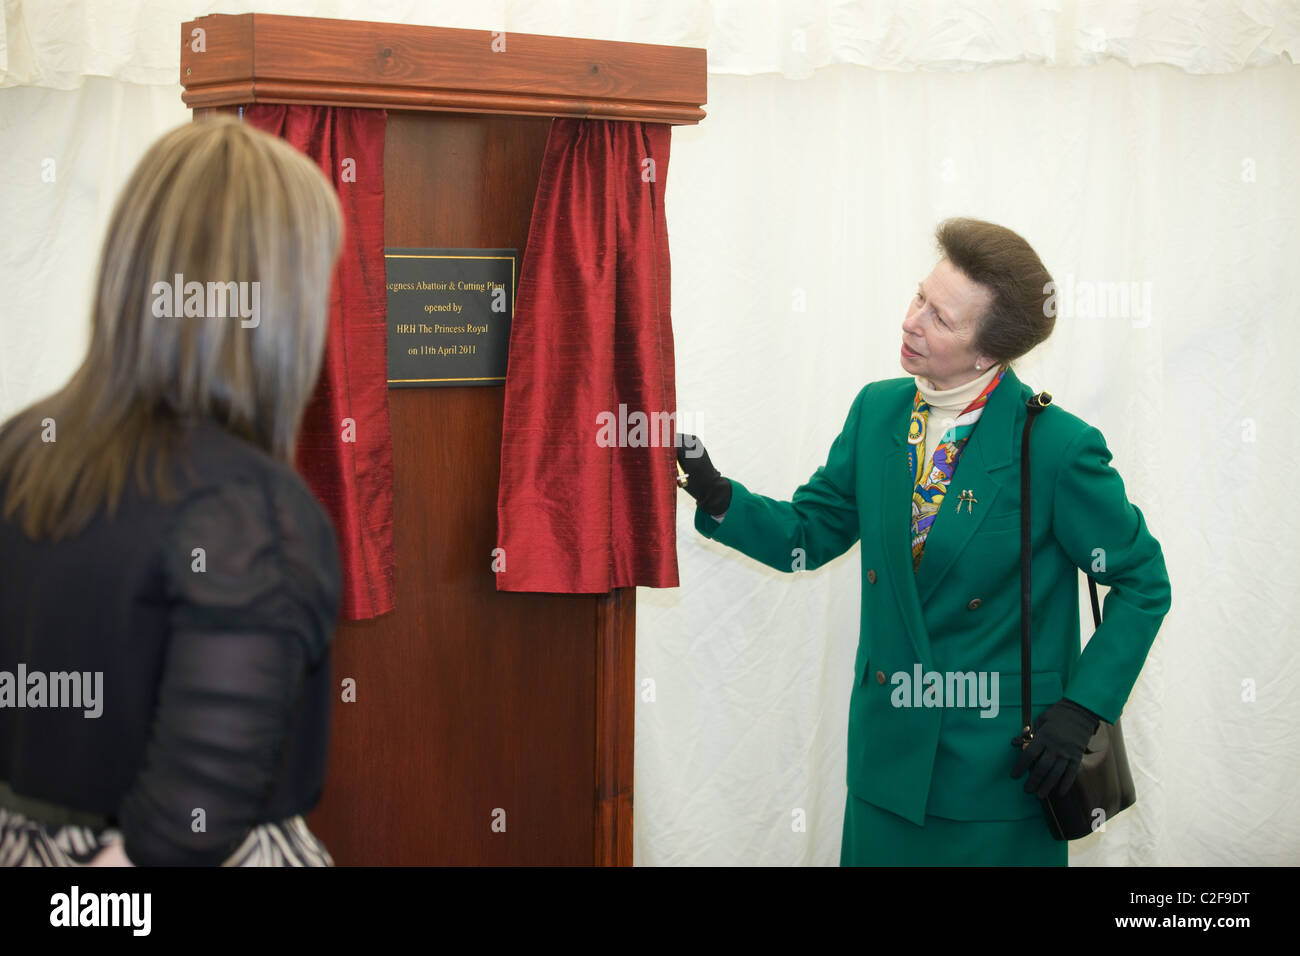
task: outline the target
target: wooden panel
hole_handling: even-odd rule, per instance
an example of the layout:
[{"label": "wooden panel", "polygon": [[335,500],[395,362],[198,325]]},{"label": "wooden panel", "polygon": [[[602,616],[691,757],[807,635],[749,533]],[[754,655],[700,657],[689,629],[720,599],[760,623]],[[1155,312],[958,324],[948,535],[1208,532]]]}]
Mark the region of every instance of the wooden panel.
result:
[{"label": "wooden panel", "polygon": [[[706,97],[706,53],[705,49],[507,33],[504,52],[493,51],[493,32],[410,25],[259,14],[213,14],[181,25],[181,77],[184,102],[193,108],[259,102],[378,107],[395,109],[576,116],[684,124],[699,122]],[[195,29],[203,30],[203,51],[195,50]]]},{"label": "wooden panel", "polygon": [[598,608],[596,663],[596,786],[595,863],[602,866],[632,866],[634,721],[636,698],[635,673],[635,588],[616,589]]},{"label": "wooden panel", "polygon": [[[503,401],[501,386],[390,390],[395,472],[396,611],[379,619],[342,625],[335,643],[335,677],[356,679],[357,702],[334,704],[329,773],[321,803],[309,820],[340,864],[578,864],[631,862],[631,771],[634,635],[634,590],[593,597],[496,592],[490,557],[495,543]],[[524,251],[549,118],[390,112],[385,154],[386,244],[396,247],[512,247]],[[506,811],[506,832],[492,832],[492,814],[497,807]],[[598,705],[601,694],[621,697]]]}]

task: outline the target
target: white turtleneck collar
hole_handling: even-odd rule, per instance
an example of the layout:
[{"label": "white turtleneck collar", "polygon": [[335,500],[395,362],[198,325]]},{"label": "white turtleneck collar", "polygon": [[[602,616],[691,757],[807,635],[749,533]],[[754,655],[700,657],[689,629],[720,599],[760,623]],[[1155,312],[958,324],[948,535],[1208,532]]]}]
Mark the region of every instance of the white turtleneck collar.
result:
[{"label": "white turtleneck collar", "polygon": [[995,362],[990,368],[971,381],[953,388],[944,390],[935,389],[932,381],[919,375],[913,377],[923,400],[933,409],[960,412],[975,399],[1000,371],[1003,366]]}]

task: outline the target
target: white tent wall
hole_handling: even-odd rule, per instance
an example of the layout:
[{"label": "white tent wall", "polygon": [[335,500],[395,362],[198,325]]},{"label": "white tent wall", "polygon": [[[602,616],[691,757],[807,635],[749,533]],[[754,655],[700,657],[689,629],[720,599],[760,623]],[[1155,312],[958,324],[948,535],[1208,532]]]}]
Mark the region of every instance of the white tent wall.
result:
[{"label": "white tent wall", "polygon": [[[1049,2],[1045,3],[806,3],[634,0],[622,3],[312,2],[197,4],[159,0],[83,3],[7,3],[0,43],[0,283],[0,419],[60,386],[84,354],[91,284],[110,207],[136,159],[160,133],[188,119],[176,82],[180,23],[208,12],[276,12],[709,47],[709,117],[675,131],[668,186],[679,406],[721,470],[760,492],[784,499],[820,465],[862,383],[903,374],[896,359],[905,302],[934,261],[933,226],[946,215],[972,215],[1007,224],[1029,238],[1056,279],[1078,291],[1046,344],[1016,364],[1022,378],[1103,431],[1128,491],[1164,547],[1175,600],[1124,716],[1139,805],[1071,849],[1072,865],[1300,863],[1300,826],[1284,811],[1300,777],[1297,546],[1300,519],[1286,490],[1300,463],[1289,387],[1300,352],[1300,239],[1293,157],[1300,155],[1300,10],[1294,2],[1196,3]],[[820,571],[782,576],[695,534],[685,494],[679,506],[681,588],[638,591],[635,860],[640,864],[835,864],[843,810],[847,707],[859,611],[858,547]]]},{"label": "white tent wall", "polygon": [[0,89],[0,192],[4,223],[0,246],[0,420],[62,385],[81,362],[89,341],[89,309],[104,236],[117,195],[146,148],[165,131],[190,120],[190,112],[180,100],[180,86],[142,86],[101,77],[87,77],[80,87],[68,91],[37,87]]}]

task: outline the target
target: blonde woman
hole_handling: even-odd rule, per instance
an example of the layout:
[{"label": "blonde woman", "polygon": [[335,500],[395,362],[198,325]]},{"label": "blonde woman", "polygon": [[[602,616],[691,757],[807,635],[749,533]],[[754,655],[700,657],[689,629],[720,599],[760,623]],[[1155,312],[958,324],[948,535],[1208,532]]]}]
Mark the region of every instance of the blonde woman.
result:
[{"label": "blonde woman", "polygon": [[323,777],[331,700],[329,652],[341,592],[336,544],[331,522],[291,467],[296,431],[318,374],[325,338],[329,289],[342,229],[337,197],[316,165],[284,143],[225,116],[175,129],[151,147],[133,173],[112,215],[98,272],[88,356],[66,386],[0,425],[0,789],[0,865],[331,865],[330,856],[301,819],[318,801]]}]

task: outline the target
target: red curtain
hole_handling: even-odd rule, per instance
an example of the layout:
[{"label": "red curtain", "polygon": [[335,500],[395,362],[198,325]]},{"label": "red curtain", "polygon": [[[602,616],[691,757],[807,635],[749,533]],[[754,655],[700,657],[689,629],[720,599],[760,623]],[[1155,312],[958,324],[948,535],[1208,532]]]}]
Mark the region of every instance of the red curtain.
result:
[{"label": "red curtain", "polygon": [[669,160],[670,126],[640,122],[555,119],[549,133],[518,290],[506,382],[498,514],[498,590],[597,593],[628,586],[677,587],[675,426],[663,422],[676,412],[668,239],[663,200]]},{"label": "red curtain", "polygon": [[333,521],[337,533],[343,578],[342,617],[355,620],[376,617],[394,607],[393,467],[388,405],[387,372],[383,160],[386,118],[384,110],[259,104],[244,109],[244,122],[282,138],[318,163],[339,194],[344,220],[343,245],[331,292],[328,336],[319,383],[305,413],[296,454],[296,466]]}]

